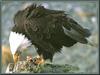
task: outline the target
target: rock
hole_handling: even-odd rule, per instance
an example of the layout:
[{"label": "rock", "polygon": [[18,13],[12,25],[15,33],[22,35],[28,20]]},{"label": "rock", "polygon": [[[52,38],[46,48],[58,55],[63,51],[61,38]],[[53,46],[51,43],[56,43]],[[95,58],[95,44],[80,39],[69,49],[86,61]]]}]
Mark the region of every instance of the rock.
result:
[{"label": "rock", "polygon": [[9,63],[8,67],[7,68],[6,73],[78,73],[79,69],[78,67],[67,64],[59,65],[61,64],[44,63],[45,64],[36,65],[32,62],[26,60],[24,61],[18,61],[15,65],[15,67],[13,63]]}]

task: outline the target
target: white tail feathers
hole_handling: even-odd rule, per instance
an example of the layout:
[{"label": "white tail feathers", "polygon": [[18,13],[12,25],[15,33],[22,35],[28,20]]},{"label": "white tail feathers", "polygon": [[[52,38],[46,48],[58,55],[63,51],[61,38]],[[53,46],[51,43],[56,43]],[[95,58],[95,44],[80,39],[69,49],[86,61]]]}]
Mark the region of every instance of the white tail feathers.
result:
[{"label": "white tail feathers", "polygon": [[87,45],[89,45],[93,47],[97,47],[97,44],[91,40],[92,39],[87,38],[88,41]]}]

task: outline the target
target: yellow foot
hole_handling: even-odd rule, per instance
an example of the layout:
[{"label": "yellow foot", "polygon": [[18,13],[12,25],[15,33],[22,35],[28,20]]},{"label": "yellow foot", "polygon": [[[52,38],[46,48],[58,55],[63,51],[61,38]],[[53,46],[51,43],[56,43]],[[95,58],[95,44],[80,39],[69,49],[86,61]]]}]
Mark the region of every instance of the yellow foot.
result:
[{"label": "yellow foot", "polygon": [[38,65],[43,64],[44,64],[45,61],[44,60],[42,55],[38,56],[37,55],[34,59],[34,64]]}]

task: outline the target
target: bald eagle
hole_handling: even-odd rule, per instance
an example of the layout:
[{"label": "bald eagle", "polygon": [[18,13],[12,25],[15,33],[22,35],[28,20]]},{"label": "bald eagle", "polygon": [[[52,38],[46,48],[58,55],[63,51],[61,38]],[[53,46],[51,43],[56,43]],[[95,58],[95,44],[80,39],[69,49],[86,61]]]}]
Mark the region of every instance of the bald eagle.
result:
[{"label": "bald eagle", "polygon": [[88,42],[88,40],[86,38],[90,36],[90,31],[88,29],[84,28],[81,26],[73,19],[67,14],[66,15],[64,11],[57,10],[53,10],[45,8],[44,7],[40,5],[33,4],[22,10],[20,10],[15,14],[14,19],[14,24],[15,24],[12,28],[9,38],[9,41],[12,54],[13,54],[14,62],[17,62],[19,59],[19,57],[24,49],[30,47],[28,46],[34,45],[38,48],[37,52],[38,54],[43,60],[50,59],[51,62],[53,59],[54,54],[61,51],[62,46],[70,47],[77,43],[78,42],[85,44],[89,43]]}]

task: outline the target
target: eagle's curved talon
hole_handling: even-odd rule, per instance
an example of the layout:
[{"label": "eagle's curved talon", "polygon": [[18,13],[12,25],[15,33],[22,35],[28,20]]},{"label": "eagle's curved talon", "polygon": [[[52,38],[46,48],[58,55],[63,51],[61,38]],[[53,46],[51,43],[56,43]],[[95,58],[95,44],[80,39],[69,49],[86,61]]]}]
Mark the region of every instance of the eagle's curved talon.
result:
[{"label": "eagle's curved talon", "polygon": [[44,64],[45,61],[44,60],[42,56],[38,56],[34,58],[34,64],[37,65]]}]

